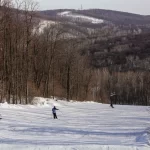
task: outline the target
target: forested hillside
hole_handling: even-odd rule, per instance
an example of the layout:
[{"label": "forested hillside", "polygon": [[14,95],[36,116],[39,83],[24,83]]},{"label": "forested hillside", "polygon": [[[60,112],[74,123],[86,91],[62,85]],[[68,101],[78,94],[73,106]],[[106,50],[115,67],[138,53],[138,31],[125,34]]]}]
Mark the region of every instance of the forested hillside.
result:
[{"label": "forested hillside", "polygon": [[[109,103],[109,96],[112,91],[117,93],[116,103],[123,104],[150,105],[150,78],[149,74],[150,56],[150,48],[149,17],[145,16],[137,15],[126,13],[103,10],[83,10],[79,11],[75,10],[54,10],[39,12],[36,9],[36,3],[24,1],[23,3],[16,3],[12,1],[1,0],[0,15],[1,15],[0,22],[0,90],[1,102],[6,101],[10,103],[30,103],[35,96],[46,97],[57,97],[68,100],[74,99],[80,101],[89,100],[106,103]],[[127,19],[129,23],[123,23]],[[132,20],[133,25],[130,24]]]}]

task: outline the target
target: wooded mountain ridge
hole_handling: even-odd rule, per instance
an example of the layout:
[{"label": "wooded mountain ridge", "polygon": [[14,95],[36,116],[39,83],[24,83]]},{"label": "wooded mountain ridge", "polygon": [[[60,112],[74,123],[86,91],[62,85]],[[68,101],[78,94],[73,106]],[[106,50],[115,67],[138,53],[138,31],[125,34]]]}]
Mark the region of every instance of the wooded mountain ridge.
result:
[{"label": "wooded mountain ridge", "polygon": [[[133,29],[137,30],[137,28],[142,30],[142,32],[146,32],[149,31],[150,25],[150,16],[141,15],[137,14],[130,13],[117,11],[100,9],[92,9],[82,10],[64,9],[58,9],[54,10],[50,10],[40,11],[37,12],[39,16],[49,19],[62,22],[67,21],[67,23],[69,23],[73,22],[74,24],[74,25],[82,27],[94,29],[111,26],[118,28],[121,30],[128,30]],[[103,20],[103,23],[96,23],[94,24],[90,22],[87,23],[87,22],[81,19],[79,19],[80,17],[80,15],[88,17],[92,17],[95,19],[99,19]],[[76,18],[76,22],[71,19],[71,15],[75,15],[79,17]],[[68,12],[71,14],[70,16],[66,15],[58,15],[64,12]]]}]

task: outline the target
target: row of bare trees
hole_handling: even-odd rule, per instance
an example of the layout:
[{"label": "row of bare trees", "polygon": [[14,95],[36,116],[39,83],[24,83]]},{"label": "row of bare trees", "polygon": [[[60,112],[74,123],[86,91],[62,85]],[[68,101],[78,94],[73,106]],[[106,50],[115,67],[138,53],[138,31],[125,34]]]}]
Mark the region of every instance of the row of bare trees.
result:
[{"label": "row of bare trees", "polygon": [[[31,2],[24,1],[20,2],[16,0],[14,4],[12,1],[5,0],[1,0],[0,15],[0,37],[1,37],[0,41],[1,65],[0,71],[1,91],[1,101],[4,97],[10,103],[10,99],[14,104],[20,101],[21,104],[22,96],[23,95],[24,95],[26,102],[27,104],[28,102],[28,81],[29,77],[30,61],[30,50],[32,39],[32,32],[34,24],[33,21],[34,10],[36,6],[36,4]],[[25,11],[20,11],[23,9]]]},{"label": "row of bare trees", "polygon": [[0,26],[0,51],[1,55],[0,62],[0,74],[1,88],[0,86],[1,101],[5,99],[10,103],[29,103],[33,96],[41,96],[45,97],[56,96],[64,97],[68,99],[73,98],[79,99],[81,98],[86,99],[88,92],[88,88],[87,84],[90,84],[90,80],[91,72],[89,75],[90,69],[87,69],[88,64],[86,56],[80,56],[79,50],[82,46],[82,41],[78,40],[66,39],[68,36],[68,34],[61,24],[57,23],[53,24],[48,24],[43,30],[42,27],[38,27],[38,20],[35,16],[36,3],[27,1],[20,2],[16,0],[14,4],[13,1],[3,0],[1,3],[1,11]]},{"label": "row of bare trees", "polygon": [[116,72],[110,71],[110,69],[106,68],[104,68],[100,70],[96,70],[95,73],[94,78],[96,79],[94,85],[95,89],[94,92],[94,96],[93,98],[95,101],[107,103],[109,99],[109,96],[111,92],[115,92],[116,94],[116,100],[113,102],[117,104],[121,104],[140,105],[150,105],[150,75],[149,71],[140,71]]}]

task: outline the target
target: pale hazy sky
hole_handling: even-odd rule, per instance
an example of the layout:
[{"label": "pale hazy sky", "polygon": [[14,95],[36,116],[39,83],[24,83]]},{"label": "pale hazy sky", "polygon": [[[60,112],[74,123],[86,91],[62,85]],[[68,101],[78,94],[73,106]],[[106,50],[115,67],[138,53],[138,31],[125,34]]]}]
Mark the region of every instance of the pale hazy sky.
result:
[{"label": "pale hazy sky", "polygon": [[81,8],[81,4],[83,8],[83,9],[94,8],[106,9],[117,10],[122,11],[135,13],[139,14],[150,15],[150,0],[33,0],[39,2],[39,8],[40,10],[53,9],[60,9],[67,8],[72,9],[70,8],[77,9]]}]

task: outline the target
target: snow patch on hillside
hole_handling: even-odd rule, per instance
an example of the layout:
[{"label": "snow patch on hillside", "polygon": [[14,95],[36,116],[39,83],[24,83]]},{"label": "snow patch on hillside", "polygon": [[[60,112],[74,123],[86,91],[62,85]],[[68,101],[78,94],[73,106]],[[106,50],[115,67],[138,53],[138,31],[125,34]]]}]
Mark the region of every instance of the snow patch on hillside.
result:
[{"label": "snow patch on hillside", "polygon": [[65,12],[58,13],[58,15],[62,16],[67,15],[71,13],[70,11],[63,11]]},{"label": "snow patch on hillside", "polygon": [[56,24],[56,22],[55,21],[47,20],[40,20],[39,24],[34,28],[34,32],[37,31],[40,33],[43,32],[44,28],[45,28],[52,25]]},{"label": "snow patch on hillside", "polygon": [[75,14],[70,11],[63,11],[65,12],[58,13],[58,15],[71,18],[76,21],[82,21],[89,22],[95,24],[105,23],[104,22],[104,20],[95,18],[94,17],[84,16],[86,15]]}]

